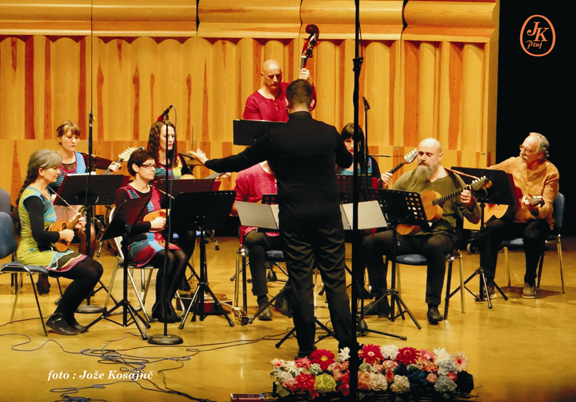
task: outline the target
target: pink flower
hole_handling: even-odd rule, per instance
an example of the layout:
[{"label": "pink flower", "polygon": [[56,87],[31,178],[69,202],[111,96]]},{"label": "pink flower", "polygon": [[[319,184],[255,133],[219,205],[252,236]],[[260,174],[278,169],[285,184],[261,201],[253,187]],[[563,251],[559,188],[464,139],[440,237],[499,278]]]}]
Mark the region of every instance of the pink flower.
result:
[{"label": "pink flower", "polygon": [[334,355],[331,351],[316,349],[310,356],[311,363],[315,363],[319,364],[322,370],[326,370],[334,361]]},{"label": "pink flower", "polygon": [[358,389],[366,390],[370,390],[372,377],[370,373],[358,371]]},{"label": "pink flower", "polygon": [[395,369],[398,365],[395,361],[389,360],[387,360],[382,363],[383,369],[382,371],[387,370],[391,370]]},{"label": "pink flower", "polygon": [[454,372],[450,372],[445,376],[449,379],[455,382],[457,378],[457,374]]},{"label": "pink flower", "polygon": [[453,361],[457,367],[457,371],[463,371],[467,370],[468,360],[464,353],[460,352],[457,352],[453,357]]},{"label": "pink flower", "polygon": [[432,373],[430,373],[426,378],[426,380],[430,383],[435,383],[437,379],[437,375]]},{"label": "pink flower", "polygon": [[292,392],[296,391],[299,389],[299,385],[295,378],[292,378],[282,382],[282,386],[288,390]]},{"label": "pink flower", "polygon": [[297,366],[295,367],[308,369],[312,363],[311,362],[307,357],[302,357],[304,358],[299,358],[295,360],[295,364]]},{"label": "pink flower", "polygon": [[363,359],[365,363],[372,364],[377,363],[384,359],[381,352],[380,347],[372,344],[369,344],[364,346],[359,352],[359,357]]}]

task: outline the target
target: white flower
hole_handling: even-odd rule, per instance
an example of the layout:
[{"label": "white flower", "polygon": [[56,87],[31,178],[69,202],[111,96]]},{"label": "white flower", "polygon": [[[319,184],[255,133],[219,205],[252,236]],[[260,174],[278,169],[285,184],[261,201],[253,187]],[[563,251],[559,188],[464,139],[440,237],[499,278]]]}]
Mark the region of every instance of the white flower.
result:
[{"label": "white flower", "polygon": [[386,390],[388,386],[387,381],[385,376],[381,374],[377,374],[373,373],[372,375],[371,384],[371,389],[375,391],[386,391]]},{"label": "white flower", "polygon": [[371,372],[372,370],[372,365],[369,364],[365,362],[364,362],[359,365],[359,370],[363,372]]},{"label": "white flower", "polygon": [[388,359],[393,360],[396,358],[399,352],[399,348],[395,345],[385,345],[380,348],[380,349],[384,359]]},{"label": "white flower", "polygon": [[410,386],[408,378],[404,376],[399,375],[395,375],[394,377],[394,381],[390,386],[390,390],[395,393],[405,393],[409,392],[410,388]]},{"label": "white flower", "polygon": [[319,363],[312,363],[308,369],[310,373],[311,374],[315,376],[316,376],[322,373],[322,369]]},{"label": "white flower", "polygon": [[452,360],[452,356],[445,350],[445,348],[438,349],[434,348],[434,353],[436,356],[435,361],[438,365],[441,362],[448,360]]},{"label": "white flower", "polygon": [[348,347],[344,347],[346,348],[341,349],[336,358],[335,361],[341,363],[348,360],[350,357],[350,350]]},{"label": "white flower", "polygon": [[295,378],[301,371],[301,369],[297,367],[294,361],[287,361],[285,365],[285,370],[292,374]]},{"label": "white flower", "polygon": [[281,359],[275,359],[270,362],[276,367],[280,367],[284,365],[285,363],[285,361]]}]

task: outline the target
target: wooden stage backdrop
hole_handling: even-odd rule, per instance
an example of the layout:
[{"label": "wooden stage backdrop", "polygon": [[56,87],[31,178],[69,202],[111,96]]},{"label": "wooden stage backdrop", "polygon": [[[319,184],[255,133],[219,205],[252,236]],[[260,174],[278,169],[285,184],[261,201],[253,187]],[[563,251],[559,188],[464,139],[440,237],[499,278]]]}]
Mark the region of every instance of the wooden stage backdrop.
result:
[{"label": "wooden stage backdrop", "polygon": [[[307,24],[317,24],[321,38],[308,64],[319,95],[314,117],[340,127],[353,120],[354,1],[348,0],[168,0],[161,2],[149,0],[53,0],[41,4],[34,0],[0,0],[0,163],[2,167],[0,186],[15,196],[23,181],[29,154],[38,148],[56,148],[55,127],[67,118],[78,122],[84,139],[88,138],[88,110],[94,111],[93,146],[96,154],[112,160],[128,146],[146,144],[150,125],[169,104],[175,107],[170,116],[177,124],[179,151],[202,147],[210,157],[223,157],[243,149],[233,144],[232,121],[241,117],[246,98],[261,86],[260,67],[264,59],[275,58],[283,65],[285,82],[296,77]],[[368,133],[371,153],[394,155],[377,159],[382,170],[390,169],[423,138],[432,136],[444,143],[444,166],[485,167],[495,161],[495,141],[499,0],[409,0],[360,0],[363,58],[360,93],[370,102]],[[221,188],[232,188],[234,175]],[[364,126],[364,113],[361,107],[360,122]],[[87,152],[85,141],[80,148]]]}]

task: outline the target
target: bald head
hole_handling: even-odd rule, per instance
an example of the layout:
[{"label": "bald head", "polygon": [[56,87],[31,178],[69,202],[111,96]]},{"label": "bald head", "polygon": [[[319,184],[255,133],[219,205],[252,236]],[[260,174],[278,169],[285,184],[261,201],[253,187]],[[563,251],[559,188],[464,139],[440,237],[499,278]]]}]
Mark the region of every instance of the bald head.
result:
[{"label": "bald head", "polygon": [[438,154],[442,153],[442,147],[440,142],[434,138],[426,138],[419,143],[419,148],[423,148],[432,149],[438,153]]},{"label": "bald head", "polygon": [[280,89],[280,85],[282,81],[282,69],[279,63],[275,60],[269,59],[264,62],[262,66],[262,71],[261,73],[263,78],[264,88],[270,95],[276,96]]}]

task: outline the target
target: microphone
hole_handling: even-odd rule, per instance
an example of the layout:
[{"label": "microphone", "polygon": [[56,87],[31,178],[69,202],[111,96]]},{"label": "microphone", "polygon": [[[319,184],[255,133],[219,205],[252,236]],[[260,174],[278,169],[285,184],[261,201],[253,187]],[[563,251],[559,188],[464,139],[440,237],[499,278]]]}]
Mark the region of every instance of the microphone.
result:
[{"label": "microphone", "polygon": [[164,119],[168,116],[169,112],[173,107],[173,105],[171,105],[158,117],[157,121],[164,121]]},{"label": "microphone", "polygon": [[366,98],[364,96],[362,97],[364,104],[365,110],[370,110],[370,106]]}]

